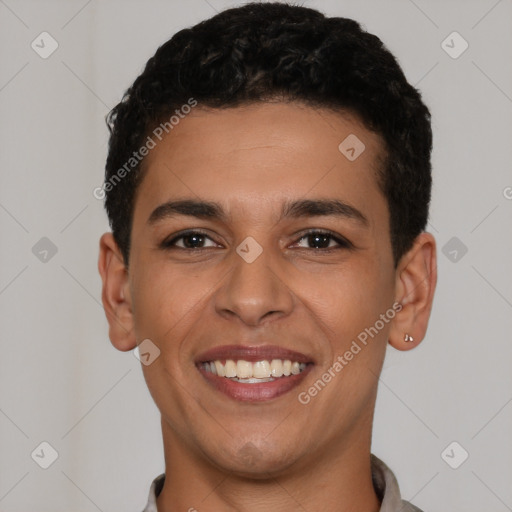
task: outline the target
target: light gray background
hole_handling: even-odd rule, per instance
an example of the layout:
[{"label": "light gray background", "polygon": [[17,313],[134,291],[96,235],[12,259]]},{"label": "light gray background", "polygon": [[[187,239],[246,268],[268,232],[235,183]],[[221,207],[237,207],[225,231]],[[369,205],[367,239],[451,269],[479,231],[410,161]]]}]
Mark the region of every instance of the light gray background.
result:
[{"label": "light gray background", "polygon": [[[91,192],[102,183],[107,140],[104,118],[158,47],[177,31],[238,2],[224,0],[156,1],[52,1],[0,0],[0,245],[0,342],[0,511],[141,511],[152,479],[163,470],[159,416],[143,380],[140,364],[131,352],[120,353],[111,346],[100,298],[101,285],[96,266],[99,236],[109,228],[102,205]],[[447,1],[405,0],[381,1],[315,1],[303,2],[330,15],[353,17],[382,39],[399,60],[409,80],[421,89],[434,117],[434,190],[430,227],[439,244],[439,282],[428,336],[417,349],[403,353],[389,347],[380,385],[372,451],[395,470],[403,495],[428,512],[512,511],[512,371],[512,271],[512,171],[512,0]],[[45,471],[32,460],[31,452],[44,440],[58,450],[59,458]],[[455,30],[469,43],[469,48],[455,60],[446,53],[440,43]],[[454,440],[470,454],[458,469],[451,469],[440,454]],[[60,44],[50,58],[42,59],[30,45],[45,30]],[[31,249],[44,236],[57,246],[57,253],[43,263]],[[441,250],[455,236],[469,249],[453,263]],[[449,455],[456,461],[461,455],[459,447]]]}]

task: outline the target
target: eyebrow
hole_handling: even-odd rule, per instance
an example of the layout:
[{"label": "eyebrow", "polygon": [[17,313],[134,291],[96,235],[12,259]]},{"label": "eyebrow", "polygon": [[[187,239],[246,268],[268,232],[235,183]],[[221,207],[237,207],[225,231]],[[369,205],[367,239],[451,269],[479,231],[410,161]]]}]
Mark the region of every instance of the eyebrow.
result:
[{"label": "eyebrow", "polygon": [[[290,218],[297,218],[321,216],[331,216],[354,220],[366,227],[370,226],[366,216],[358,209],[340,200],[334,199],[305,199],[303,200],[289,200],[283,203],[279,220]],[[162,220],[176,217],[177,216],[188,216],[210,220],[215,220],[226,222],[229,217],[219,203],[208,201],[201,201],[189,199],[183,199],[181,200],[172,200],[160,205],[154,209],[148,219],[147,224],[152,225]]]}]

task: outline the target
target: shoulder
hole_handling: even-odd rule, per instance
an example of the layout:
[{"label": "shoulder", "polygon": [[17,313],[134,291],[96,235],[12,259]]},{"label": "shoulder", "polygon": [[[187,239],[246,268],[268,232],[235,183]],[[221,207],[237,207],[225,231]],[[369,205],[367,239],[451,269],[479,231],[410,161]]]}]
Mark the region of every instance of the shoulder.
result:
[{"label": "shoulder", "polygon": [[406,500],[402,500],[398,483],[393,471],[380,459],[371,453],[371,459],[372,479],[375,491],[381,502],[381,507],[380,512],[424,512]]},{"label": "shoulder", "polygon": [[154,479],[151,485],[149,492],[148,500],[146,506],[142,512],[157,512],[156,499],[162,490],[165,479],[165,474],[161,474]]}]

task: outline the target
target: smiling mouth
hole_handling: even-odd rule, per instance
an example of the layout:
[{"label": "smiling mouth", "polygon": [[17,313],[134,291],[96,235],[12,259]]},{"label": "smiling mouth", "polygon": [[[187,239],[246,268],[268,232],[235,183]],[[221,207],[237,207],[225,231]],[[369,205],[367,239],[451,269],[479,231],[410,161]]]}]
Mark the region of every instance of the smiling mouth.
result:
[{"label": "smiling mouth", "polygon": [[264,360],[252,362],[241,359],[238,360],[229,359],[225,360],[219,360],[202,362],[201,367],[205,372],[232,380],[232,381],[251,384],[266,382],[271,382],[277,379],[302,373],[306,368],[307,364],[302,362],[280,359]]},{"label": "smiling mouth", "polygon": [[300,362],[289,359],[281,359],[261,360],[252,362],[242,359],[211,360],[197,363],[197,367],[207,382],[215,389],[230,398],[238,401],[259,403],[277,398],[289,392],[301,383],[312,367],[313,363]]}]

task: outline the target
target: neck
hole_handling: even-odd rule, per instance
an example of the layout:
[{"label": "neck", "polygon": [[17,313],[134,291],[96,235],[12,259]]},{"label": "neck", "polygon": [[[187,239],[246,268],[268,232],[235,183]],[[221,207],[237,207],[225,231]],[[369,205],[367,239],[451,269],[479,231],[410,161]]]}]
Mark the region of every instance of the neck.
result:
[{"label": "neck", "polygon": [[321,453],[317,453],[300,467],[291,468],[280,474],[263,474],[250,478],[220,469],[204,458],[192,453],[166,423],[162,421],[166,467],[166,478],[163,489],[157,499],[158,512],[196,511],[201,512],[262,512],[270,509],[274,512],[288,512],[292,510],[321,510],[327,512],[379,512],[380,503],[372,484],[370,455],[371,433],[371,421],[364,432],[354,429],[354,433],[341,441],[330,445]]}]

